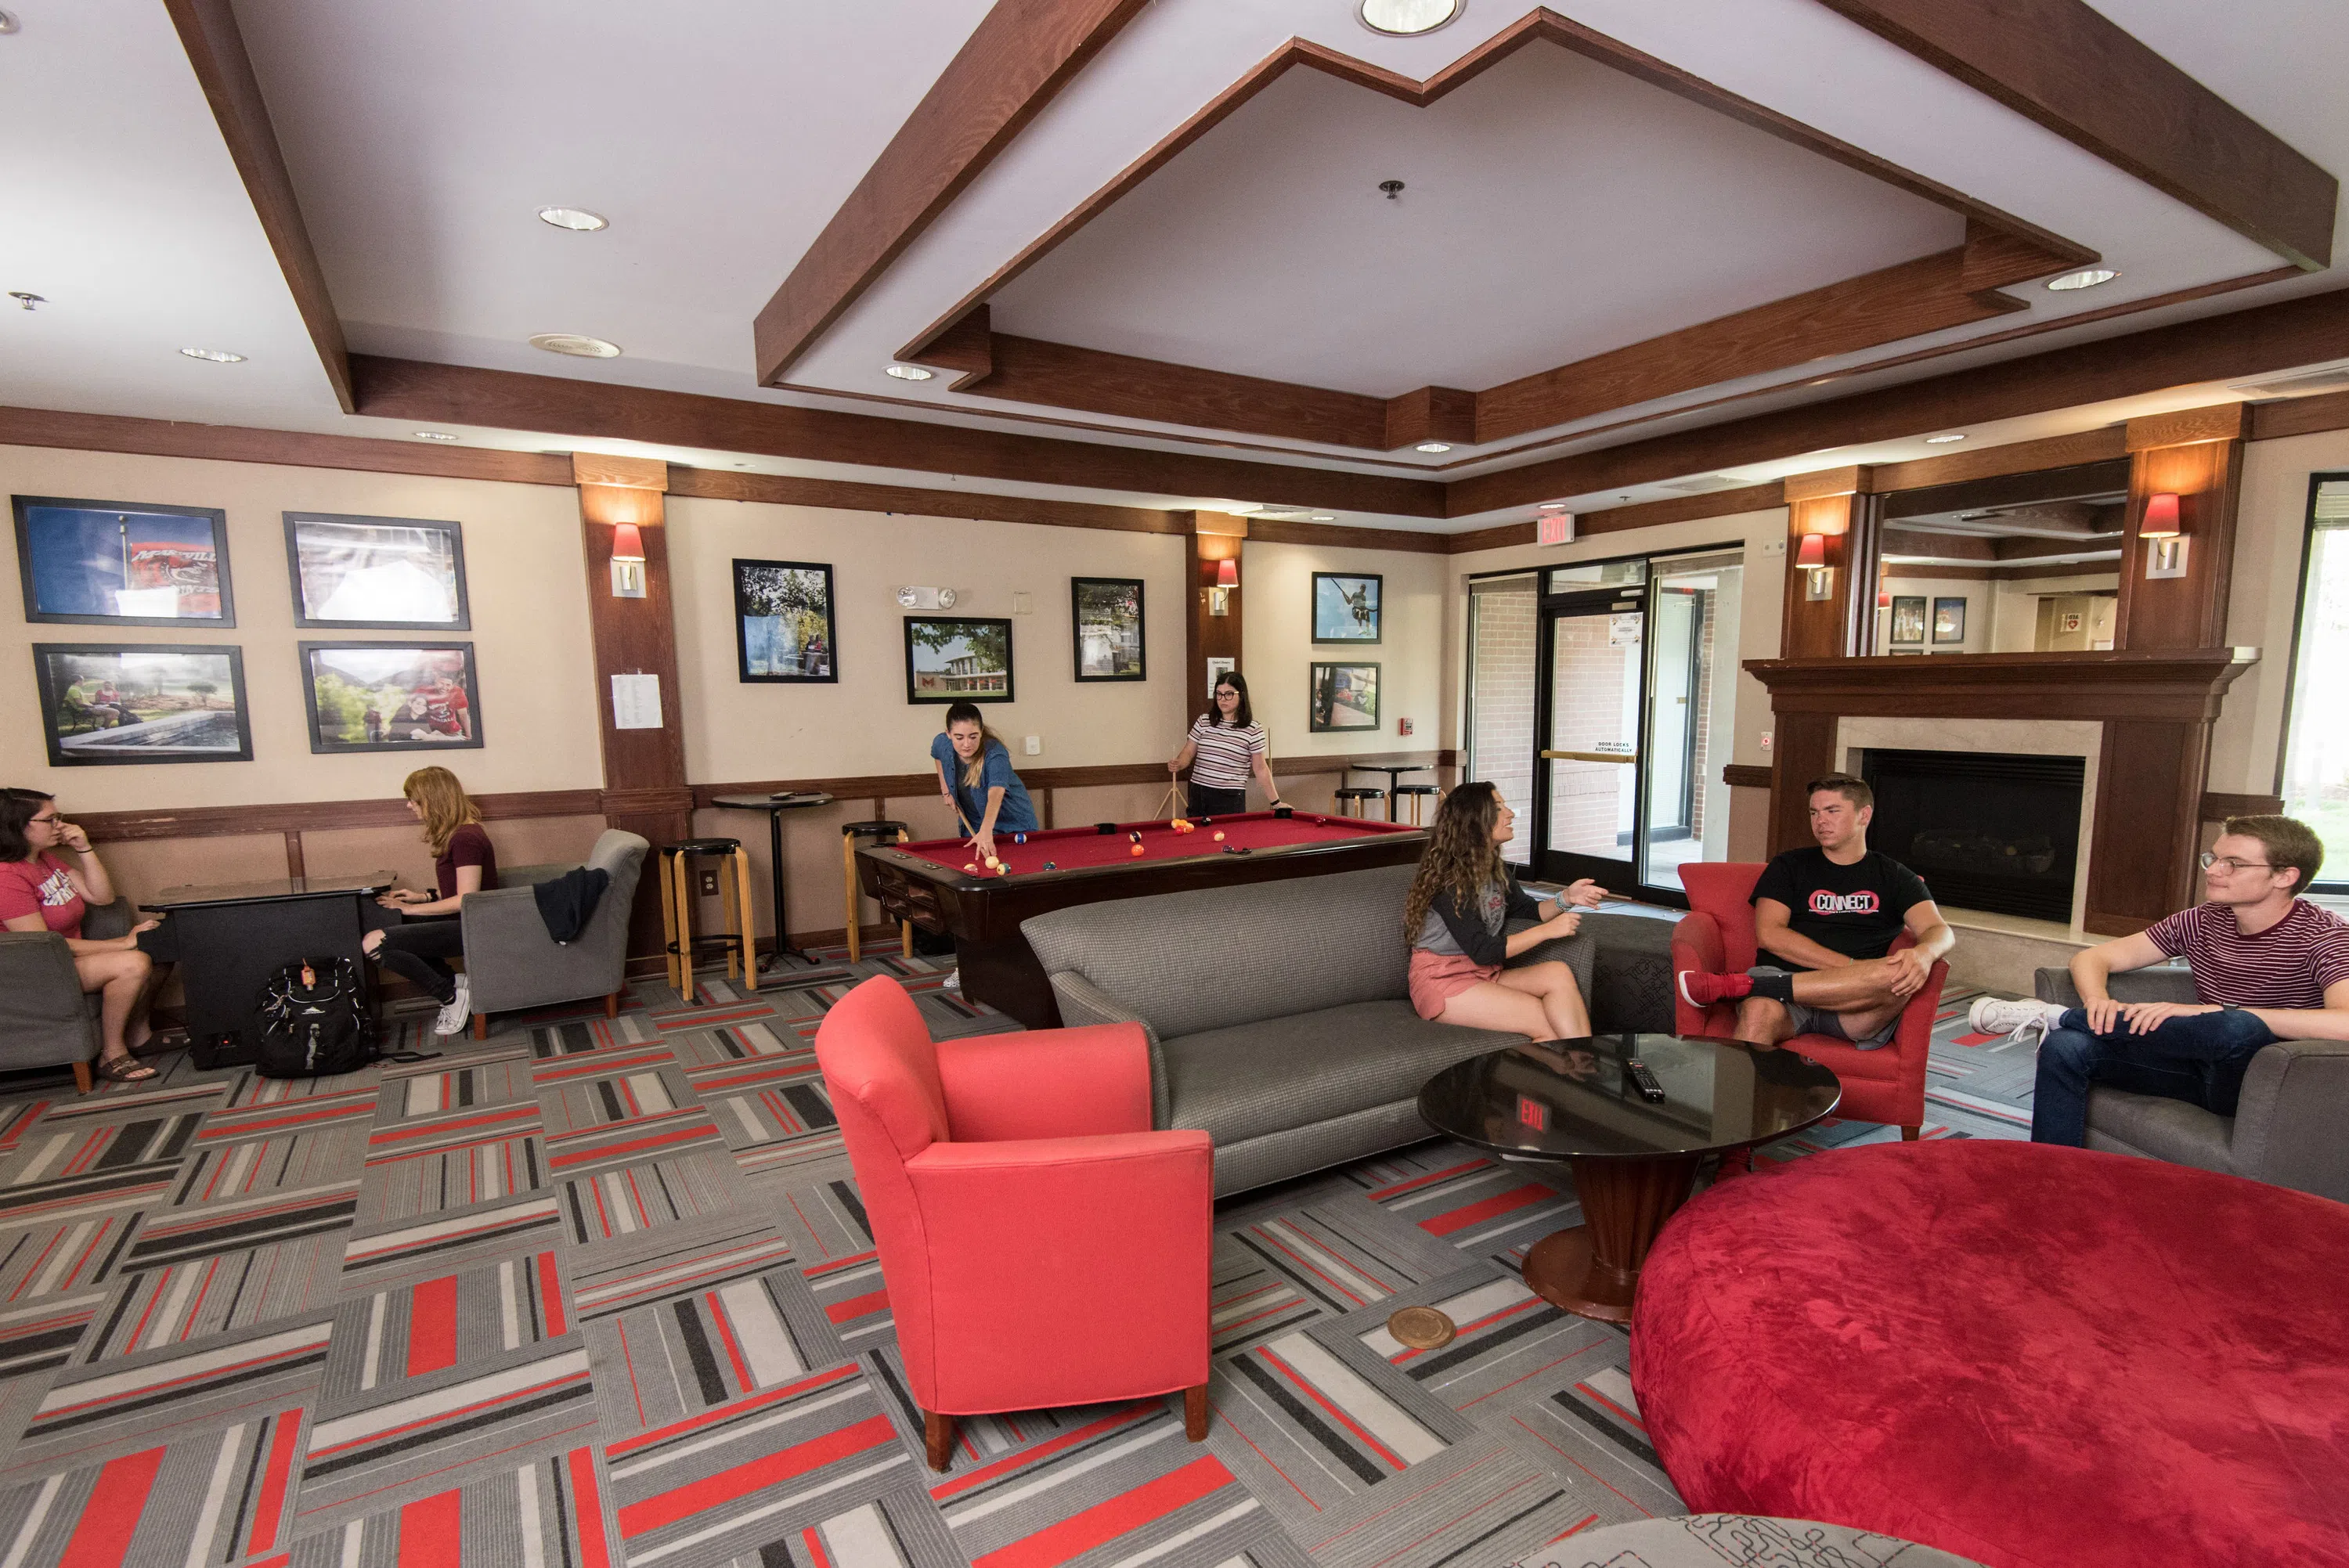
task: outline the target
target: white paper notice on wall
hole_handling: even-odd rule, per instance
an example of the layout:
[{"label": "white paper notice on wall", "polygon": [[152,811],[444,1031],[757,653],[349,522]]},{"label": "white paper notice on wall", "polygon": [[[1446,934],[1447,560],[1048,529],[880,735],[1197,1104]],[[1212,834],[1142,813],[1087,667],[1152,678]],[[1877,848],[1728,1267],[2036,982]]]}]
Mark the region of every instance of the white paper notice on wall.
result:
[{"label": "white paper notice on wall", "polygon": [[660,729],[663,726],[661,699],[658,676],[650,674],[616,674],[610,676],[615,729]]},{"label": "white paper notice on wall", "polygon": [[1640,612],[1611,614],[1609,624],[1609,646],[1639,645],[1642,642],[1643,616]]}]

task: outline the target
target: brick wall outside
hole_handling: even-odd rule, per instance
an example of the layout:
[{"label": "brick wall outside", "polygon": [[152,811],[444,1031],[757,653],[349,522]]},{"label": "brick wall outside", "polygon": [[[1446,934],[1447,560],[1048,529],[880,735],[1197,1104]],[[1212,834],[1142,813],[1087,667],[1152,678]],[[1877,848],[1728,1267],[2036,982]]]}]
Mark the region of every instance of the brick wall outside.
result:
[{"label": "brick wall outside", "polygon": [[[1554,622],[1551,741],[1553,750],[1617,750],[1636,738],[1626,731],[1623,714],[1626,682],[1636,687],[1642,648],[1638,645],[1609,645],[1610,615],[1588,615]],[[1554,851],[1615,857],[1624,854],[1618,837],[1631,828],[1630,787],[1636,770],[1628,765],[1555,760],[1551,763],[1550,846]]]},{"label": "brick wall outside", "polygon": [[1471,763],[1468,778],[1494,781],[1502,797],[1522,813],[1523,824],[1505,853],[1516,863],[1528,863],[1532,832],[1531,814],[1537,660],[1537,596],[1534,578],[1475,590],[1471,655],[1472,714],[1468,743]]}]

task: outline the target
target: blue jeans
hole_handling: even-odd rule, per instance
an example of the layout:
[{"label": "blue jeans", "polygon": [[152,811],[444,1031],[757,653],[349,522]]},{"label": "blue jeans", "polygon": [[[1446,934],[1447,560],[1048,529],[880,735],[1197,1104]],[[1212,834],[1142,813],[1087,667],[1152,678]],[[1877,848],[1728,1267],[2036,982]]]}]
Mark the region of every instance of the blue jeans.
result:
[{"label": "blue jeans", "polygon": [[2039,1046],[2031,1139],[2036,1142],[2085,1146],[2089,1088],[2095,1085],[2183,1100],[2221,1115],[2234,1114],[2243,1076],[2253,1055],[2279,1037],[2252,1014],[2238,1009],[2168,1019],[2147,1034],[2130,1034],[2124,1021],[2104,1035],[2092,1033],[2084,1009],[2069,1009]]}]

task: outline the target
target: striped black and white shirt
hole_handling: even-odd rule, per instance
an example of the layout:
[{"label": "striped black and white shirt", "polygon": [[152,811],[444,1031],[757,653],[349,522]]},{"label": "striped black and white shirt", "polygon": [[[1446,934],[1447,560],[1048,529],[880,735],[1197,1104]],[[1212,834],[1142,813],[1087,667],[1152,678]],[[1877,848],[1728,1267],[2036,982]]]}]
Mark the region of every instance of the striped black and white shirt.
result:
[{"label": "striped black and white shirt", "polygon": [[1195,748],[1191,778],[1194,784],[1221,789],[1244,789],[1251,780],[1250,758],[1267,754],[1268,738],[1263,726],[1225,727],[1216,725],[1204,714],[1193,725],[1188,739]]}]

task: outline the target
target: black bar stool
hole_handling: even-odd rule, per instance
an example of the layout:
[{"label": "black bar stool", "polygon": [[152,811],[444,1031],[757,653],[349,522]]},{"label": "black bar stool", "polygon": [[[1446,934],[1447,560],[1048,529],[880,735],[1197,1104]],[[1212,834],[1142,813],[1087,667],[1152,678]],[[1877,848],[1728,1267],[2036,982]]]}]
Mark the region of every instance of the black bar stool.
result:
[{"label": "black bar stool", "polygon": [[[664,924],[669,980],[682,1000],[691,1002],[695,957],[702,948],[721,947],[726,951],[729,980],[736,979],[738,964],[750,991],[758,990],[754,918],[749,903],[750,880],[748,855],[736,838],[704,838],[680,841],[659,848]],[[692,912],[697,900],[691,884],[691,862],[698,858],[719,859],[721,902],[732,928],[697,937],[692,931]]]},{"label": "black bar stool", "polygon": [[[860,838],[877,842],[903,843],[910,838],[905,823],[896,820],[850,821],[843,825],[845,923],[850,963],[859,962],[861,955],[861,913],[855,850]],[[900,920],[902,955],[913,958],[913,927],[910,920]]]},{"label": "black bar stool", "polygon": [[1370,802],[1385,799],[1386,792],[1381,789],[1370,787],[1344,787],[1334,791],[1341,814],[1357,817],[1371,816]]},{"label": "black bar stool", "polygon": [[1411,822],[1413,826],[1423,825],[1422,812],[1423,801],[1440,797],[1442,792],[1438,786],[1424,784],[1397,785],[1393,791],[1397,809],[1405,798],[1410,800]]}]

